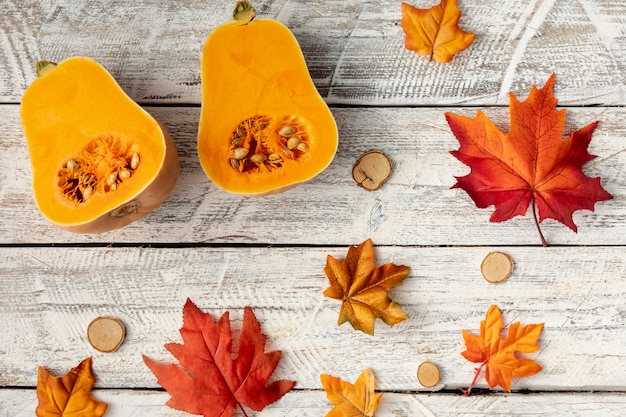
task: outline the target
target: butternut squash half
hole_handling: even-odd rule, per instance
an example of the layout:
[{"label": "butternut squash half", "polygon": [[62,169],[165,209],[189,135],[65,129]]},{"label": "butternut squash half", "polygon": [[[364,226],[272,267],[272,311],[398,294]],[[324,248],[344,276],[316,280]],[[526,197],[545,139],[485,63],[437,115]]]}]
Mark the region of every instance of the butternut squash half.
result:
[{"label": "butternut squash half", "polygon": [[162,203],[174,188],[179,174],[179,160],[173,143],[167,132],[154,118],[128,97],[105,68],[93,60],[85,57],[74,57],[57,64],[48,63],[38,69],[39,77],[27,89],[21,102],[21,120],[29,151],[32,169],[34,197],[40,212],[58,227],[74,232],[99,233],[119,228],[145,216]]},{"label": "butternut squash half", "polygon": [[229,192],[251,196],[263,196],[284,191],[314,177],[325,169],[333,160],[338,144],[338,132],[334,117],[316,89],[308,71],[304,57],[295,37],[283,24],[271,19],[251,20],[256,14],[247,1],[237,3],[234,16],[236,20],[218,26],[208,37],[203,48],[201,62],[202,100],[198,139],[198,156],[205,173],[217,186]]}]

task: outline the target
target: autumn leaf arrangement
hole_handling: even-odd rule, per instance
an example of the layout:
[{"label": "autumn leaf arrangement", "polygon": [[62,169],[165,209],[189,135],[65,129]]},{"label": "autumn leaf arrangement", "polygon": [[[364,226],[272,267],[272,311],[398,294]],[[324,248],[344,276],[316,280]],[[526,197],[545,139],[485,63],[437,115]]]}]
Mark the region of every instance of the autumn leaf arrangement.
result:
[{"label": "autumn leaf arrangement", "polygon": [[[230,417],[237,408],[246,417],[248,408],[259,412],[295,387],[296,381],[276,380],[269,382],[281,358],[281,351],[265,352],[266,338],[252,309],[245,307],[242,326],[239,332],[237,354],[233,352],[233,336],[228,311],[215,321],[210,314],[201,311],[189,298],[183,308],[183,325],[180,331],[183,343],[166,343],[165,347],[179,363],[162,364],[143,355],[143,360],[156,377],[158,382],[172,397],[165,404],[174,409],[206,417],[220,416]],[[340,261],[329,255],[325,270],[330,286],[323,295],[342,301],[338,324],[349,322],[354,329],[374,335],[374,322],[378,317],[391,327],[409,317],[399,305],[390,299],[388,292],[408,276],[409,267],[389,263],[376,268],[373,243],[368,239],[357,247],[351,246],[345,260]],[[469,361],[478,363],[473,381],[464,394],[469,395],[483,369],[489,388],[499,386],[510,392],[512,378],[532,375],[542,368],[532,360],[520,357],[520,353],[529,353],[538,350],[537,342],[544,324],[523,326],[518,323],[510,324],[506,338],[499,337],[503,327],[500,310],[493,304],[481,324],[479,337],[463,330],[463,336],[467,349],[461,354]],[[102,417],[107,409],[107,404],[93,398],[91,392],[95,379],[92,370],[92,359],[88,357],[62,377],[53,377],[40,366],[37,393],[39,403],[35,415],[42,417],[78,415],[82,417]],[[326,417],[336,417],[360,415],[372,417],[383,395],[375,393],[375,381],[373,371],[367,367],[353,384],[327,374],[320,374],[320,380],[329,400],[334,405]]]},{"label": "autumn leaf arrangement", "polygon": [[[524,215],[530,209],[543,246],[548,245],[539,225],[546,219],[553,219],[578,232],[572,214],[579,209],[594,210],[595,203],[611,199],[611,195],[601,187],[600,178],[589,178],[582,172],[583,165],[594,158],[587,150],[598,121],[565,135],[565,109],[557,110],[557,101],[553,94],[555,76],[553,73],[542,88],[533,86],[527,100],[521,101],[510,93],[510,130],[505,134],[480,110],[475,118],[445,112],[446,119],[461,147],[451,154],[471,169],[471,173],[457,179],[453,188],[463,189],[479,208],[496,207],[489,221],[500,222]],[[233,336],[229,314],[225,313],[216,321],[188,299],[183,309],[182,343],[169,343],[164,346],[177,360],[179,364],[161,364],[145,356],[143,360],[156,377],[158,382],[171,396],[167,406],[193,414],[229,417],[238,409],[247,417],[247,408],[259,412],[295,387],[296,381],[282,380],[270,381],[281,357],[281,351],[265,352],[266,338],[252,309],[245,308],[236,357],[233,353]],[[380,319],[391,327],[409,318],[401,306],[389,297],[389,291],[402,283],[409,273],[408,266],[391,264],[376,267],[373,243],[369,239],[356,247],[351,246],[344,260],[340,261],[329,255],[324,271],[330,283],[323,295],[341,301],[338,324],[349,322],[354,329],[373,335],[375,319]],[[478,336],[463,329],[462,335],[466,348],[461,354],[467,360],[477,364],[473,380],[463,394],[468,395],[482,374],[490,388],[500,387],[510,393],[512,379],[537,374],[542,366],[521,354],[537,352],[543,323],[522,326],[519,322],[510,324],[503,338],[505,328],[500,309],[492,304],[481,322]],[[457,27],[461,13],[455,0],[441,0],[440,4],[421,10],[402,2],[402,26],[406,34],[405,47],[440,63],[449,62],[455,54],[469,47],[476,36]],[[92,359],[88,357],[62,377],[52,377],[43,367],[39,368],[37,416],[78,415],[85,417],[101,417],[106,411],[108,405],[93,398],[91,393],[95,380],[92,371]],[[373,416],[383,394],[375,394],[374,372],[367,367],[353,384],[327,374],[320,375],[321,383],[333,408],[326,416],[337,417],[352,415]]]},{"label": "autumn leaf arrangement", "polygon": [[[325,296],[342,301],[338,322],[338,326],[348,321],[354,329],[373,335],[375,318],[380,318],[388,325],[393,326],[408,318],[400,305],[390,299],[388,294],[391,289],[400,284],[409,275],[409,267],[390,263],[376,267],[373,243],[369,238],[357,247],[351,246],[344,260],[340,261],[329,255],[327,261],[325,272],[331,286],[323,292]],[[481,321],[480,334],[476,336],[463,329],[463,337],[467,349],[461,354],[469,361],[479,364],[469,388],[461,391],[468,396],[484,369],[485,378],[490,388],[500,387],[510,393],[512,378],[516,378],[534,375],[542,369],[533,359],[521,357],[523,353],[533,353],[539,349],[537,342],[543,328],[543,323],[523,326],[518,322],[509,325],[506,338],[501,338],[504,327],[500,309],[494,304],[488,310],[485,320]],[[381,396],[374,396],[372,370],[366,369],[353,385],[327,375],[320,376],[329,399],[344,413],[328,414],[335,416],[363,415],[372,416]],[[342,390],[340,395],[332,390]]]},{"label": "autumn leaf arrangement", "polygon": [[[564,138],[566,109],[557,110],[557,101],[553,94],[555,74],[552,74],[541,90],[533,85],[529,97],[521,102],[510,92],[510,111],[511,127],[509,133],[504,133],[479,110],[475,119],[446,112],[446,119],[461,148],[450,153],[472,169],[470,174],[458,178],[454,187],[465,191],[480,209],[495,206],[490,222],[502,222],[525,214],[530,208],[542,245],[548,246],[539,224],[550,218],[578,232],[572,216],[574,212],[581,209],[594,211],[595,203],[611,199],[611,195],[601,187],[600,178],[587,178],[582,169],[584,164],[596,157],[587,151],[592,135],[599,122],[593,122],[574,132],[572,128]],[[455,0],[441,0],[439,4],[428,9],[419,9],[402,2],[402,26],[406,35],[405,48],[441,63],[449,62],[455,54],[469,47],[476,36],[461,29],[457,25],[462,14]]]}]

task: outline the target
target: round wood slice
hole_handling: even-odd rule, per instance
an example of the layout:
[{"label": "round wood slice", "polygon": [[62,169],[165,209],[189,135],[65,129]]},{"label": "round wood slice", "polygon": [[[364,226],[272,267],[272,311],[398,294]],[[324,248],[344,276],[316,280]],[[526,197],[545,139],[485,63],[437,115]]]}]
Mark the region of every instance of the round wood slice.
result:
[{"label": "round wood slice", "polygon": [[125,337],[125,326],[118,319],[111,317],[98,317],[91,322],[88,327],[87,332],[89,343],[97,350],[103,352],[113,352],[119,348],[123,342]]},{"label": "round wood slice", "polygon": [[392,171],[392,165],[390,160],[383,152],[376,150],[372,150],[362,155],[354,165],[352,171],[353,178],[358,185],[369,191],[378,190],[388,179],[391,175]]},{"label": "round wood slice", "polygon": [[420,384],[426,388],[430,388],[435,386],[439,383],[440,379],[440,372],[438,366],[431,362],[424,362],[419,365],[417,372],[417,378]]},{"label": "round wood slice", "polygon": [[493,283],[502,283],[509,277],[513,270],[514,264],[511,258],[507,255],[501,252],[489,252],[481,264],[481,272],[486,281]]}]

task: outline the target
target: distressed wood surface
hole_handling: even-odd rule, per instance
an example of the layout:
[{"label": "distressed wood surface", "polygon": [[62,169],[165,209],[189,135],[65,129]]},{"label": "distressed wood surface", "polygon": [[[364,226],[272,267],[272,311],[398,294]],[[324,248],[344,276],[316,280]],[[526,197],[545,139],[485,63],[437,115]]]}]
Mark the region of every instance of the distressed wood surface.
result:
[{"label": "distressed wood surface", "polygon": [[[332,108],[340,131],[340,144],[335,159],[323,173],[306,183],[284,193],[263,198],[242,197],[223,192],[214,186],[202,171],[196,154],[196,137],[199,108],[146,108],[167,126],[181,158],[181,175],[175,190],[164,204],[143,220],[116,231],[99,235],[78,235],[55,228],[38,211],[32,198],[29,156],[19,125],[19,113],[16,106],[0,106],[0,116],[6,123],[0,126],[1,146],[0,163],[8,174],[0,179],[0,243],[11,244],[38,243],[177,243],[331,244],[350,245],[371,237],[379,245],[536,245],[540,242],[531,214],[502,223],[489,223],[493,208],[478,209],[464,191],[450,188],[455,182],[455,177],[467,174],[470,170],[448,153],[459,146],[445,120],[445,110],[474,117],[477,109],[414,108]],[[626,221],[626,114],[621,108],[571,108],[566,122],[577,129],[596,120],[601,120],[589,150],[599,157],[585,165],[587,176],[601,176],[604,187],[615,199],[596,204],[596,212],[576,211],[574,218],[579,227],[578,234],[553,221],[544,221],[542,228],[550,244],[616,245],[625,243]],[[380,191],[368,192],[357,186],[351,175],[351,168],[362,153],[379,148],[391,158],[395,169],[391,177]],[[507,107],[483,109],[505,131],[510,125]]]},{"label": "distressed wood surface", "polygon": [[[252,306],[268,338],[268,350],[281,349],[284,355],[274,377],[297,380],[299,389],[319,389],[319,373],[337,374],[353,380],[366,366],[375,370],[378,388],[385,391],[416,391],[421,389],[415,374],[419,363],[429,360],[439,365],[443,376],[439,390],[467,387],[473,375],[474,365],[459,355],[464,348],[461,330],[476,332],[491,303],[501,307],[505,323],[520,321],[524,324],[546,322],[540,341],[541,351],[533,357],[545,368],[539,374],[514,382],[515,389],[550,390],[616,390],[626,388],[626,367],[622,366],[626,339],[624,305],[615,301],[626,298],[626,263],[622,248],[607,247],[553,248],[499,247],[515,261],[514,274],[502,285],[490,285],[481,277],[479,264],[491,248],[421,248],[377,247],[378,264],[391,262],[410,266],[412,272],[399,288],[392,290],[392,296],[411,318],[391,328],[377,321],[374,337],[353,330],[348,324],[336,326],[340,302],[321,295],[329,283],[323,272],[327,254],[343,260],[347,247],[309,248],[64,248],[0,248],[1,293],[5,301],[0,316],[4,340],[3,357],[11,358],[0,375],[0,386],[33,386],[36,382],[38,364],[44,364],[56,372],[76,366],[81,359],[93,355],[100,388],[156,388],[156,381],[142,361],[141,353],[163,362],[174,361],[162,344],[181,340],[178,331],[182,324],[182,307],[189,296],[200,308],[216,317],[229,310],[232,320],[239,324],[244,306]],[[115,354],[98,353],[85,340],[88,323],[99,316],[115,316],[127,325],[127,339]]]},{"label": "distressed wood surface", "polygon": [[[375,417],[418,417],[451,416],[466,417],[487,416],[494,417],[543,416],[594,417],[600,415],[621,415],[626,404],[626,395],[618,393],[590,393],[538,394],[531,396],[523,394],[515,394],[473,395],[469,397],[446,394],[407,394],[390,392],[384,393]],[[185,414],[162,405],[169,397],[166,393],[150,391],[97,390],[94,394],[98,400],[109,403],[106,416],[113,415],[120,417],[181,417]],[[255,416],[262,417],[323,417],[332,407],[323,393],[316,391],[293,391]],[[10,417],[32,417],[36,403],[35,390],[10,389],[0,392],[0,415],[9,417],[2,413],[7,409],[16,411]],[[240,417],[244,414],[236,411],[235,416]]]},{"label": "distressed wood surface", "polygon": [[[571,105],[620,105],[626,102],[626,50],[623,45],[626,34],[626,3],[612,0],[488,0],[459,2],[464,14],[459,24],[466,30],[478,34],[473,45],[455,58],[452,64],[439,64],[405,50],[399,0],[370,1],[356,0],[333,1],[313,0],[304,1],[266,0],[256,2],[260,15],[277,19],[292,29],[300,43],[316,86],[329,103],[372,105],[507,105],[509,89],[521,94],[552,71],[558,72],[561,103]],[[231,2],[193,0],[164,2],[157,0],[122,1],[74,0],[41,1],[27,0],[4,0],[0,5],[3,21],[0,34],[0,102],[18,103],[26,86],[35,78],[33,63],[40,59],[59,61],[74,55],[89,55],[106,66],[134,99],[142,103],[200,103],[199,55],[204,39],[218,24],[230,20]],[[428,0],[415,0],[409,3],[419,7],[431,7],[435,2]]]},{"label": "distressed wood surface", "polygon": [[[331,408],[322,390],[318,375],[325,372],[352,382],[366,366],[374,369],[377,391],[385,393],[376,416],[570,416],[621,415],[626,401],[626,282],[626,178],[626,3],[619,0],[460,0],[462,28],[477,34],[474,44],[445,65],[405,50],[399,0],[258,0],[259,15],[283,21],[297,37],[316,87],[331,108],[339,126],[340,146],[332,165],[316,178],[285,193],[258,200],[219,191],[202,172],[195,151],[200,107],[200,52],[206,36],[219,24],[230,19],[231,3],[206,0],[168,1],[2,0],[0,8],[0,197],[0,417],[33,416],[36,405],[37,365],[61,375],[90,355],[98,378],[95,395],[110,404],[106,417],[184,416],[164,405],[167,397],[140,358],[142,353],[162,362],[174,361],[162,344],[180,340],[181,310],[187,297],[215,316],[229,310],[235,330],[240,326],[243,306],[253,307],[268,338],[268,348],[283,350],[283,359],[273,377],[298,380],[297,389],[257,416],[322,416]],[[126,92],[168,127],[181,161],[181,180],[168,200],[148,217],[121,230],[99,235],[78,235],[56,229],[39,213],[32,199],[30,163],[19,120],[19,102],[34,77],[34,62],[41,59],[59,61],[74,55],[87,55],[105,64]],[[542,85],[553,71],[557,74],[555,95],[568,110],[567,123],[575,129],[600,119],[589,150],[598,157],[585,166],[586,175],[599,177],[615,199],[597,204],[595,212],[579,211],[573,215],[579,234],[549,220],[541,226],[551,247],[542,249],[531,215],[498,224],[488,222],[493,209],[477,209],[464,191],[449,188],[470,170],[448,153],[459,146],[444,119],[445,111],[473,116],[479,107],[503,130],[508,130],[508,91],[524,99],[533,83]],[[374,337],[336,324],[340,303],[321,295],[328,284],[323,272],[327,254],[343,259],[348,247],[372,237],[379,262],[410,265],[411,275],[391,293],[411,318],[391,328],[378,321]],[[514,394],[480,391],[468,398],[457,393],[472,380],[474,365],[462,359],[462,329],[476,332],[490,304],[501,306],[505,322],[546,323],[534,358],[544,367],[538,375],[513,381]],[[381,190],[368,193],[354,184],[349,171],[360,155],[374,148],[384,151],[394,163],[394,174]],[[117,353],[103,354],[90,347],[85,336],[88,322],[100,315],[114,315],[126,323],[127,339]],[[516,263],[514,273],[504,284],[490,285],[480,275],[479,264],[493,249],[508,253]],[[420,362],[434,361],[442,371],[441,383],[430,390],[420,386],[415,373]],[[434,0],[412,0],[414,6],[432,7]]]}]

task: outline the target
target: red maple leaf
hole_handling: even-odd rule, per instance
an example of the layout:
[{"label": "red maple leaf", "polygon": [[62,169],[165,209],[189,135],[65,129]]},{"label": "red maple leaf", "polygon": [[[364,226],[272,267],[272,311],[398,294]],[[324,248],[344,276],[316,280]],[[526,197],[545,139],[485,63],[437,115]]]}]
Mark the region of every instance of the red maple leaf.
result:
[{"label": "red maple leaf", "polygon": [[161,364],[143,356],[144,361],[157,377],[157,381],[172,397],[166,404],[172,408],[207,417],[230,417],[237,406],[246,414],[243,404],[256,411],[260,411],[267,405],[275,402],[294,387],[295,381],[279,380],[266,385],[281,357],[281,351],[265,352],[266,336],[261,333],[260,325],[251,308],[245,307],[243,323],[239,338],[238,355],[233,359],[232,345],[233,341],[228,312],[224,313],[216,323],[210,314],[202,312],[188,299],[183,309],[183,326],[180,331],[184,344],[169,343],[164,346],[181,364]]},{"label": "red maple leaf", "polygon": [[593,210],[596,202],[608,200],[613,197],[601,187],[599,177],[593,178],[587,177],[582,170],[583,165],[596,157],[587,151],[597,121],[586,126],[564,138],[563,133],[566,114],[566,109],[556,111],[557,100],[552,95],[555,75],[553,73],[541,90],[534,85],[527,100],[520,102],[511,92],[510,97],[511,128],[509,134],[502,133],[480,110],[474,119],[449,113],[445,114],[449,125],[461,146],[453,155],[471,168],[470,174],[457,178],[457,183],[452,187],[464,189],[481,209],[494,204],[495,210],[490,218],[491,222],[501,222],[526,213],[530,204],[543,245],[547,244],[538,224],[550,217],[577,232],[572,216],[574,211],[581,209]]}]

